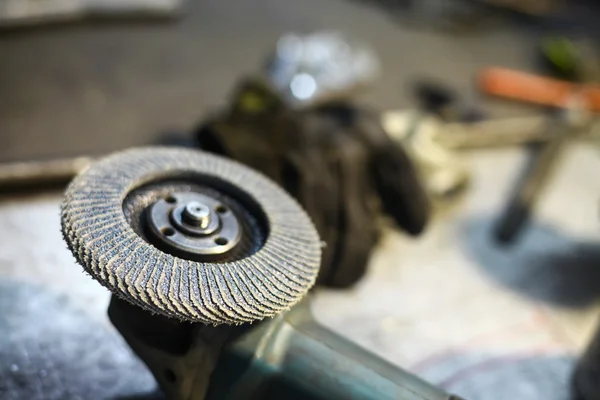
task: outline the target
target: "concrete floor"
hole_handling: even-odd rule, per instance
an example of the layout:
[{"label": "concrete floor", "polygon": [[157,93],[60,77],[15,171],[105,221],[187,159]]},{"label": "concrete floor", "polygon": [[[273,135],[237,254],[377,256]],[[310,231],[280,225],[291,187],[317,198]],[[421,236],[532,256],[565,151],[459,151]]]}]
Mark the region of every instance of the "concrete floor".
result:
[{"label": "concrete floor", "polygon": [[[518,150],[479,152],[465,156],[473,171],[473,186],[466,201],[455,213],[434,223],[423,237],[412,240],[389,230],[372,261],[369,275],[351,291],[319,291],[312,308],[321,323],[392,361],[467,399],[499,400],[568,399],[568,378],[577,354],[588,339],[597,318],[598,213],[600,157],[595,147],[572,147],[540,207],[537,221],[519,246],[507,252],[496,248],[487,239],[489,224],[503,200],[523,157]],[[189,14],[179,24],[159,26],[78,26],[0,36],[0,161],[83,153],[99,153],[152,141],[164,130],[190,129],[202,115],[223,100],[238,75],[254,71],[278,36],[285,31],[330,28],[346,30],[372,43],[382,57],[385,77],[362,100],[380,109],[401,108],[411,104],[406,90],[408,78],[429,75],[454,85],[472,102],[477,99],[471,83],[476,69],[489,64],[527,69],[532,42],[516,30],[493,30],[477,37],[448,37],[431,32],[402,29],[383,13],[351,2],[306,0],[220,1],[189,2]],[[10,339],[0,347],[0,382],[9,382],[0,388],[4,397],[33,399],[124,398],[154,389],[154,384],[144,367],[135,361],[104,316],[109,294],[83,273],[66,250],[59,233],[58,195],[35,198],[7,199],[0,204],[0,274],[2,278],[0,336]],[[494,105],[494,114],[517,112],[513,108]]]},{"label": "concrete floor", "polygon": [[[350,291],[320,290],[314,299],[313,312],[322,324],[385,358],[466,399],[501,400],[568,400],[570,371],[597,323],[600,273],[597,267],[600,256],[597,209],[600,180],[592,178],[600,169],[600,156],[596,148],[575,145],[567,154],[541,205],[538,216],[517,247],[507,250],[496,248],[489,239],[489,226],[523,160],[519,150],[480,152],[465,157],[473,172],[473,186],[464,203],[453,214],[434,222],[423,237],[411,240],[394,231],[388,231],[373,258],[366,278]],[[3,398],[13,399],[132,398],[155,388],[147,369],[134,359],[105,316],[109,293],[81,271],[64,245],[59,231],[59,195],[7,200],[0,204],[0,312],[0,381],[5,382]]]}]

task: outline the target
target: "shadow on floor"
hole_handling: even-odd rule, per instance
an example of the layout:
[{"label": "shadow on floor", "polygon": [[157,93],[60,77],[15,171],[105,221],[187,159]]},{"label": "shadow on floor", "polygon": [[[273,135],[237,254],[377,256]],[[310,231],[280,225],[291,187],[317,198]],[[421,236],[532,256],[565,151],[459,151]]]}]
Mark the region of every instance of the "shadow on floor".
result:
[{"label": "shadow on floor", "polygon": [[55,293],[44,287],[21,282],[3,280],[0,284],[0,398],[40,400],[97,399],[157,400],[162,398],[155,395],[149,396],[137,394],[154,393],[157,389],[157,384],[145,365],[133,355],[117,332],[105,322],[96,320],[88,315],[74,299],[64,294]]},{"label": "shadow on floor", "polygon": [[508,288],[525,296],[552,304],[576,308],[588,306],[600,297],[600,243],[580,241],[538,221],[533,221],[517,243],[511,246],[498,246],[493,240],[491,231],[494,220],[489,216],[480,216],[464,221],[460,226],[461,242],[467,254],[476,261],[487,275]]},{"label": "shadow on floor", "polygon": [[479,353],[466,350],[440,356],[431,363],[419,369],[418,374],[450,393],[465,399],[506,400],[518,399],[523,400],[567,400],[572,399],[572,388],[571,379],[576,360],[572,356],[559,354],[528,354],[520,352],[501,354],[485,353]]}]

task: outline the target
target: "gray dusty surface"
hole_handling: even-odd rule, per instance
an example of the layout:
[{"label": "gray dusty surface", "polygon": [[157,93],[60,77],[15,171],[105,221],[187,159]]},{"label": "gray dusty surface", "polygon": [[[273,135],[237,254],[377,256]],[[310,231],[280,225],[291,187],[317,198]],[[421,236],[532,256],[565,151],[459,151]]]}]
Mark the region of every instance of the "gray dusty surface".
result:
[{"label": "gray dusty surface", "polygon": [[55,292],[42,285],[29,284],[19,281],[3,280],[0,286],[0,331],[3,335],[0,347],[0,397],[7,400],[30,399],[93,399],[124,398],[153,392],[156,387],[153,377],[144,365],[134,357],[118,333],[93,315],[66,294]]},{"label": "gray dusty surface", "polygon": [[[412,241],[393,231],[388,231],[372,261],[368,277],[350,291],[319,291],[312,308],[321,323],[392,361],[467,399],[500,400],[566,400],[569,375],[575,358],[591,334],[598,316],[597,262],[599,251],[598,207],[600,158],[595,147],[576,147],[570,150],[539,210],[536,222],[519,247],[505,252],[495,247],[488,241],[488,228],[523,160],[519,151],[479,152],[466,158],[474,170],[473,188],[462,207],[443,220],[435,222],[424,237]],[[186,17],[177,24],[78,25],[0,35],[0,161],[102,152],[154,141],[164,130],[185,130],[194,125],[203,114],[224,100],[237,76],[254,71],[281,32],[326,28],[343,29],[371,43],[382,56],[384,78],[361,100],[381,109],[402,108],[411,104],[406,92],[409,77],[428,75],[444,80],[463,92],[470,102],[477,98],[471,83],[477,68],[492,64],[527,69],[530,44],[516,29],[494,30],[472,37],[442,37],[433,32],[402,29],[382,12],[351,2],[332,0],[262,0],[253,2],[212,0],[189,2]],[[75,265],[59,233],[58,196],[5,199],[0,205],[0,399],[142,398],[156,386],[143,366],[131,355],[107,320],[108,293]],[[515,108],[497,105],[494,115],[515,114]]]},{"label": "gray dusty surface", "polygon": [[[577,355],[588,340],[597,321],[599,296],[597,262],[600,251],[596,213],[600,183],[591,172],[600,170],[600,156],[596,148],[576,146],[569,151],[542,204],[536,220],[520,245],[506,252],[489,243],[489,224],[523,158],[519,151],[482,152],[466,157],[474,172],[472,190],[463,205],[446,219],[435,222],[421,239],[411,240],[394,231],[388,231],[374,256],[367,277],[350,291],[319,290],[312,307],[318,321],[396,364],[413,371],[452,392],[469,399],[496,400],[568,400],[569,375]],[[0,203],[0,279],[0,383],[0,393],[11,399],[132,398],[151,392],[156,387],[147,371],[130,353],[109,323],[105,313],[109,297],[107,291],[81,271],[64,245],[59,230],[59,196],[8,200]]]}]

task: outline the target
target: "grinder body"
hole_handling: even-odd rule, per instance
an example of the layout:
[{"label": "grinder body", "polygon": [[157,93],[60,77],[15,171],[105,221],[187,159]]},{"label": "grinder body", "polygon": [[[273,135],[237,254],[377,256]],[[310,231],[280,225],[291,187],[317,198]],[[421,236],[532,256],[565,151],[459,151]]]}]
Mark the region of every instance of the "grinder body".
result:
[{"label": "grinder body", "polygon": [[308,298],[276,317],[249,326],[217,327],[163,320],[160,316],[151,315],[137,307],[113,297],[109,310],[110,319],[136,353],[149,367],[170,399],[185,400],[236,400],[240,399],[265,400],[287,399],[292,400],[324,400],[347,399],[380,400],[458,400],[417,377],[393,365],[319,325],[310,314]]},{"label": "grinder body", "polygon": [[453,398],[416,377],[395,367],[316,324],[308,309],[308,292],[315,283],[319,270],[322,246],[315,228],[307,215],[295,201],[272,181],[245,166],[217,156],[195,151],[160,148],[127,151],[111,156],[89,167],[68,186],[62,209],[62,234],[78,262],[97,280],[113,292],[109,313],[110,319],[134,351],[149,367],[168,398],[176,400],[220,399],[349,399],[446,400]]}]

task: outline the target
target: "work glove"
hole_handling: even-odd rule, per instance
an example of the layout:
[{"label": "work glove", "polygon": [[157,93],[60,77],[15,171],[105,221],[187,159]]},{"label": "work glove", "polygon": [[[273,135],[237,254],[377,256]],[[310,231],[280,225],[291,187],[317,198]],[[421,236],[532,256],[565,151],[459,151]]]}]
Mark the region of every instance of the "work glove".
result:
[{"label": "work glove", "polygon": [[347,287],[358,281],[366,271],[369,257],[379,237],[381,216],[386,215],[392,218],[400,229],[411,235],[418,235],[424,230],[430,215],[429,201],[413,164],[401,146],[391,140],[379,123],[379,116],[346,102],[332,102],[302,109],[295,109],[287,105],[281,96],[257,79],[248,79],[239,86],[229,107],[213,115],[198,128],[196,135],[202,149],[232,158],[262,172],[278,183],[299,201],[311,218],[324,244],[321,267],[318,284],[333,287]]}]

